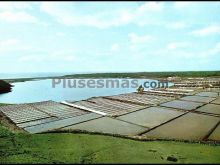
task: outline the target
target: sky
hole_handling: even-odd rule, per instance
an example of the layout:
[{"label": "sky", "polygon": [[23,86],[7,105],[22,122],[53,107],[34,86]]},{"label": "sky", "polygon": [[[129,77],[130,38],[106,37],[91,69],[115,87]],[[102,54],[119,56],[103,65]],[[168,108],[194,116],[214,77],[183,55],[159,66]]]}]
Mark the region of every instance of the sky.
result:
[{"label": "sky", "polygon": [[220,70],[220,2],[152,2],[137,1],[135,2],[0,2],[0,73],[53,72],[121,72],[176,71]]}]

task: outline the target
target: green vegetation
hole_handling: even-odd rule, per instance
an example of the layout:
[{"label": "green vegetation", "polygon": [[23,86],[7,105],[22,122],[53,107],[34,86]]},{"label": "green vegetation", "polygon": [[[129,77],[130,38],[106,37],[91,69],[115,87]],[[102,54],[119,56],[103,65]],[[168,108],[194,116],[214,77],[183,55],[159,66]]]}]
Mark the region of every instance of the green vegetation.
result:
[{"label": "green vegetation", "polygon": [[37,134],[33,135],[25,133],[12,133],[7,128],[0,124],[0,164],[7,163],[171,163],[193,163],[220,163],[220,146],[213,146],[205,144],[193,144],[180,142],[158,141],[151,141],[145,142],[100,135],[79,134],[63,133],[59,133]]},{"label": "green vegetation", "polygon": [[0,102],[0,106],[8,105],[9,104],[1,103]]},{"label": "green vegetation", "polygon": [[220,76],[220,71],[188,71],[184,72],[145,72],[127,73],[101,73],[87,74],[83,74],[67,75],[63,77],[72,78],[109,78],[128,78],[126,77],[133,78],[164,78],[177,76],[178,77],[213,77]]}]

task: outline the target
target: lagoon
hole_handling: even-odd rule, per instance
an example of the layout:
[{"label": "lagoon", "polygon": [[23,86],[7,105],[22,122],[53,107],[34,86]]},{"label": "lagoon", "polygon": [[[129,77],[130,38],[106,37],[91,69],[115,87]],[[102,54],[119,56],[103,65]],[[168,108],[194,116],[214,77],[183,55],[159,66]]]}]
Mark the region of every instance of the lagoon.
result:
[{"label": "lagoon", "polygon": [[[0,94],[0,103],[27,103],[44,101],[49,100],[58,101],[62,101],[66,100],[75,101],[87,99],[91,97],[104,96],[114,95],[133,92],[136,92],[136,88],[128,87],[130,88],[122,88],[121,86],[118,88],[87,88],[89,87],[83,88],[65,88],[64,89],[62,85],[57,85],[55,89],[52,86],[52,79],[43,79],[45,80],[40,80],[21,82],[13,83],[11,84],[15,86],[12,88],[12,92],[4,94]],[[143,79],[136,79],[138,80],[138,84],[142,84],[146,81],[150,82],[155,80]],[[124,79],[119,79],[120,82]],[[128,79],[129,81],[134,80],[132,79]]]}]

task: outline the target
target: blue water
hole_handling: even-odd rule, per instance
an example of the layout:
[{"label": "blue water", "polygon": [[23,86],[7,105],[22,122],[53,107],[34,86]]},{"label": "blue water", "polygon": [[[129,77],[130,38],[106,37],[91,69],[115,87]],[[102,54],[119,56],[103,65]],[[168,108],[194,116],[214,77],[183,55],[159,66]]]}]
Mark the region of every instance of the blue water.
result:
[{"label": "blue water", "polygon": [[[137,88],[132,88],[130,84],[130,88],[94,88],[65,88],[60,84],[55,87],[57,88],[52,88],[52,81],[51,79],[47,79],[45,80],[31,81],[14,83],[11,85],[14,85],[12,92],[4,94],[0,94],[0,103],[26,103],[42,101],[51,100],[55,101],[74,100],[81,100],[97,96],[106,96],[120,94],[124,93],[135,92]],[[140,85],[147,80],[142,79],[143,80],[138,80]],[[122,81],[122,79],[119,80]],[[148,80],[151,81],[153,80]]]}]

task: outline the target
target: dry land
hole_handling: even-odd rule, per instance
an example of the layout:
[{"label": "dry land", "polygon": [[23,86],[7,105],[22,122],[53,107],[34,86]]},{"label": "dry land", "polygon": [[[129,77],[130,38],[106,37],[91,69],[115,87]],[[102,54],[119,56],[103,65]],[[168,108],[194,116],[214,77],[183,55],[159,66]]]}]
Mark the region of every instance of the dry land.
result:
[{"label": "dry land", "polygon": [[181,82],[183,87],[180,86],[169,89],[156,90],[155,92],[145,92],[141,94],[134,93],[117,95],[106,97],[98,97],[76,102],[60,103],[49,101],[29,104],[11,105],[0,105],[0,163],[107,163],[208,163],[220,163],[220,140],[219,133],[220,129],[219,96],[220,92],[218,88],[207,89],[200,88],[202,84],[189,84]]}]

